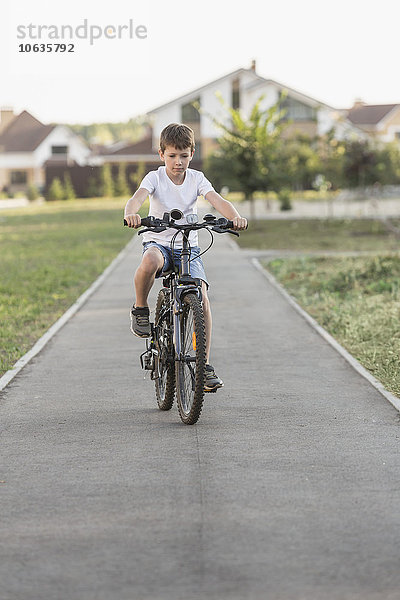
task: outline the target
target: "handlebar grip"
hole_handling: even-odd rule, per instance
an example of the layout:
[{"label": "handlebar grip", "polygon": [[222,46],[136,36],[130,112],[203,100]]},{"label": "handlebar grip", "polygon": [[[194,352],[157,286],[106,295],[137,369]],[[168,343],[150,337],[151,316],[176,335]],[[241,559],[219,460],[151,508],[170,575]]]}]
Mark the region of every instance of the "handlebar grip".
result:
[{"label": "handlebar grip", "polygon": [[[228,220],[227,225],[225,227],[228,229],[233,229],[233,221]],[[246,229],[248,228],[248,224],[247,222]]]},{"label": "handlebar grip", "polygon": [[[150,216],[142,218],[141,219],[141,226],[143,226],[147,227],[152,225],[154,220],[154,217]],[[123,222],[124,226],[128,226],[128,224],[125,218],[124,218]]]}]

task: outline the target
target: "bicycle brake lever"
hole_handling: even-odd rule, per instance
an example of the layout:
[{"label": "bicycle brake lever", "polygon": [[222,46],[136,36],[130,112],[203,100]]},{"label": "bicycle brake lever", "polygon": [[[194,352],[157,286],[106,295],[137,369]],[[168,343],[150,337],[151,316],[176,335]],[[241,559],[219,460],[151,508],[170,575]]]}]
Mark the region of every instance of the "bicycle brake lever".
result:
[{"label": "bicycle brake lever", "polygon": [[153,228],[149,228],[141,229],[142,230],[138,231],[138,235],[140,235],[144,233],[149,231],[158,233],[166,230],[168,228],[166,227],[151,227]]},{"label": "bicycle brake lever", "polygon": [[239,237],[240,234],[235,231],[229,229],[225,229],[217,226],[213,227],[212,226],[212,230],[219,233],[230,233],[234,235]]}]

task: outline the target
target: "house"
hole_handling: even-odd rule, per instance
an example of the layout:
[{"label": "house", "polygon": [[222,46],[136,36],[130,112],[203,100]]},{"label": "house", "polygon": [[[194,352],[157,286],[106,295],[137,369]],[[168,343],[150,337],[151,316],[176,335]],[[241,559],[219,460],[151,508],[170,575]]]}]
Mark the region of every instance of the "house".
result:
[{"label": "house", "polygon": [[83,165],[87,163],[90,155],[90,150],[82,140],[66,126],[53,124],[45,125],[25,110],[16,116],[12,109],[1,109],[0,114],[0,189],[13,193],[26,190],[29,185],[34,185],[42,190],[45,183],[45,169],[47,164]]},{"label": "house", "polygon": [[384,142],[390,142],[396,140],[400,142],[400,104],[369,105],[357,99],[352,108],[344,112],[347,119],[352,123],[372,136],[376,139],[380,139]]},{"label": "house", "polygon": [[160,132],[166,124],[173,122],[183,122],[193,128],[196,138],[196,152],[201,160],[217,147],[217,140],[221,133],[220,129],[215,125],[214,119],[226,124],[229,120],[229,115],[219,99],[228,107],[241,110],[244,116],[248,115],[258,99],[262,96],[261,108],[268,109],[278,101],[283,91],[286,95],[281,105],[286,110],[285,117],[289,122],[285,135],[300,133],[310,136],[321,135],[333,129],[337,138],[342,139],[348,136],[365,137],[364,131],[345,117],[341,111],[276,81],[262,77],[256,71],[256,64],[254,60],[250,69],[241,68],[156,108],[152,109],[148,114],[153,124],[153,149],[157,149]]}]

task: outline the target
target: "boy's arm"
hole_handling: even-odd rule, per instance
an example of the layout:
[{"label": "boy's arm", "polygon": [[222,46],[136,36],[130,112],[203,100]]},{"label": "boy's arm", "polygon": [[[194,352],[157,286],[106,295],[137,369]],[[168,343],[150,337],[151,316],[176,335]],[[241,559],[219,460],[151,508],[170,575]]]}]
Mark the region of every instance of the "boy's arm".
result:
[{"label": "boy's arm", "polygon": [[139,188],[135,193],[128,201],[125,207],[124,217],[127,222],[129,227],[139,228],[141,224],[141,218],[138,212],[143,203],[149,194],[148,190],[144,188]]},{"label": "boy's arm", "polygon": [[233,221],[233,228],[236,230],[242,230],[246,229],[247,225],[247,220],[244,218],[242,218],[232,203],[220,196],[214,189],[205,195],[205,197],[216,210],[226,218]]}]

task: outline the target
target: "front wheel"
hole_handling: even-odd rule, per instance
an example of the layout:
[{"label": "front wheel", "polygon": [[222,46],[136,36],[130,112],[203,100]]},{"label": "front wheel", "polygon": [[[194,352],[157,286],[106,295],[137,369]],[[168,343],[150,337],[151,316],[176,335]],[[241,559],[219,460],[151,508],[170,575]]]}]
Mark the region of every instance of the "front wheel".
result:
[{"label": "front wheel", "polygon": [[206,359],[206,338],[203,309],[202,304],[197,295],[191,293],[186,295],[183,300],[183,311],[180,318],[180,330],[181,354],[177,359],[175,368],[176,374],[176,385],[178,409],[182,421],[186,424],[192,424],[196,423],[200,415],[203,403]]},{"label": "front wheel", "polygon": [[155,344],[157,352],[154,363],[154,367],[155,389],[158,406],[160,410],[170,410],[173,404],[175,392],[175,377],[174,360],[172,337],[172,329],[170,321],[170,315],[168,297],[168,291],[161,289],[157,298],[155,318]]}]

